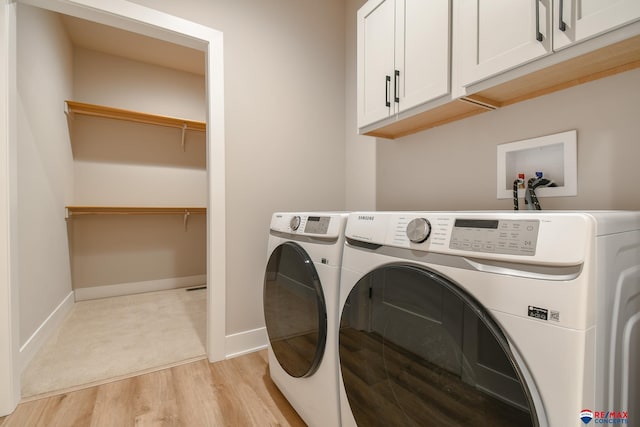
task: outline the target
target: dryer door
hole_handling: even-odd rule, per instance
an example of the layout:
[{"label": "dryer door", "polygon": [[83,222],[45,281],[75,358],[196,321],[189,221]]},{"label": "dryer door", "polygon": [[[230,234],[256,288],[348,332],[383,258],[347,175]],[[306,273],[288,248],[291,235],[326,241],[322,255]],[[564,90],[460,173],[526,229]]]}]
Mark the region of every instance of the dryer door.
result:
[{"label": "dryer door", "polygon": [[358,425],[411,426],[439,425],[518,426],[539,425],[534,403],[537,396],[532,396],[527,380],[506,338],[486,309],[454,283],[432,271],[408,265],[390,265],[375,270],[360,279],[350,293],[342,313],[339,340],[340,365],[344,388],[353,417]]},{"label": "dryer door", "polygon": [[327,330],[327,313],[324,296],[318,274],[311,259],[301,246],[292,242],[285,242],[273,251],[268,261],[264,283],[264,312],[267,331],[273,353],[284,370],[293,377],[306,377],[312,375],[317,369],[322,359],[325,347]]}]

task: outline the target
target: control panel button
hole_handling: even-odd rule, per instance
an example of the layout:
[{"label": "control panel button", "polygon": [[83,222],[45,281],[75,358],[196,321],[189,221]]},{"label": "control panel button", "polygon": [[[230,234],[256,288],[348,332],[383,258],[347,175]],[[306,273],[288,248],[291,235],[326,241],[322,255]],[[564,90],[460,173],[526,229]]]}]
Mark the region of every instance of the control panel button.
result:
[{"label": "control panel button", "polygon": [[423,218],[415,218],[409,222],[406,228],[406,234],[410,241],[416,243],[421,243],[427,240],[431,232],[431,224],[427,219]]},{"label": "control panel button", "polygon": [[301,221],[301,220],[300,216],[296,216],[298,215],[294,216],[293,216],[290,221],[290,228],[294,231],[295,231],[299,228]]}]

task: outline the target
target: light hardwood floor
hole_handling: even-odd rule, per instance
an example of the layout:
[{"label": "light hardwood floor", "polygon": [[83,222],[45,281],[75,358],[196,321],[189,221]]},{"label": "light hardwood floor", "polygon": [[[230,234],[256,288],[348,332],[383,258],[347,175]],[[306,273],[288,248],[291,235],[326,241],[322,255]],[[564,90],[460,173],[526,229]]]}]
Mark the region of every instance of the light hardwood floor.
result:
[{"label": "light hardwood floor", "polygon": [[11,415],[0,419],[0,427],[57,427],[112,426],[116,427],[133,426],[181,426],[188,427],[231,426],[304,426],[305,424],[289,404],[269,377],[266,350],[211,364],[204,360],[81,390],[21,403]]}]

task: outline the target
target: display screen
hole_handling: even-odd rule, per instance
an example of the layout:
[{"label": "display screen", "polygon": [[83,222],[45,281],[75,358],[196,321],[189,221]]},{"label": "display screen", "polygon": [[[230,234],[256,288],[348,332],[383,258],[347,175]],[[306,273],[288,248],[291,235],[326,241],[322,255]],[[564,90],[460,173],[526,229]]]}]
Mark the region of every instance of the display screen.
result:
[{"label": "display screen", "polygon": [[499,220],[489,220],[467,219],[455,219],[455,227],[468,228],[494,229],[498,228]]},{"label": "display screen", "polygon": [[327,233],[330,220],[330,217],[320,216],[310,216],[307,218],[306,225],[304,231],[305,233],[318,234],[325,234]]}]

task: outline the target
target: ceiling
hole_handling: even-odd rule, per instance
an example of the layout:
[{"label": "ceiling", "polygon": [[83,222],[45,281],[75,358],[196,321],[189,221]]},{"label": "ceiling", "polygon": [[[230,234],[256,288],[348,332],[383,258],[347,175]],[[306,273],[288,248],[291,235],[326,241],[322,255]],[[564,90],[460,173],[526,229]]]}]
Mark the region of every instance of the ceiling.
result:
[{"label": "ceiling", "polygon": [[61,15],[62,22],[74,47],[83,48],[169,68],[201,75],[205,75],[205,53],[201,51],[109,26],[65,15]]}]

